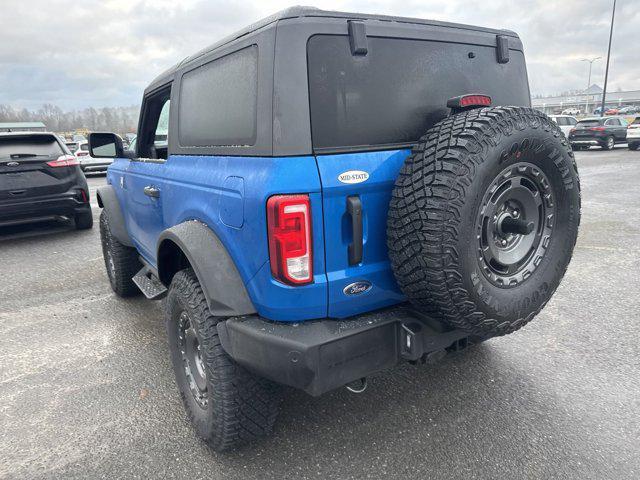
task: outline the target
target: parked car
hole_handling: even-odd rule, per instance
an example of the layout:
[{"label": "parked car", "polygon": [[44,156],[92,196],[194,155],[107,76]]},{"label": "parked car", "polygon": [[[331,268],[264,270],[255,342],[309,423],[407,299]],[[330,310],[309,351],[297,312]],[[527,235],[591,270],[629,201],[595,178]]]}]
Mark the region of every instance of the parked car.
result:
[{"label": "parked car", "polygon": [[134,137],[130,137],[128,147],[125,148],[131,152],[135,155],[136,149],[137,136],[132,136]]},{"label": "parked car", "polygon": [[561,114],[562,115],[569,115],[571,116],[576,115],[580,115],[581,112],[579,108],[571,107],[573,108],[568,108],[562,111]]},{"label": "parked car", "polygon": [[614,148],[615,144],[626,143],[627,133],[627,123],[625,119],[621,117],[595,117],[581,120],[576,124],[575,128],[571,130],[568,138],[574,150],[588,149],[591,146],[599,146],[606,150],[610,150]]},{"label": "parked car", "polygon": [[65,142],[65,144],[71,153],[75,154],[79,147],[78,142],[68,141]]},{"label": "parked car", "polygon": [[87,141],[83,141],[79,143],[78,148],[75,153],[75,155],[83,172],[88,173],[103,173],[107,171],[108,166],[112,164],[112,159],[108,158],[95,158],[90,155],[89,149],[89,145]]},{"label": "parked car", "polygon": [[0,133],[0,225],[4,226],[63,217],[75,218],[75,226],[79,229],[87,229],[93,226],[93,218],[89,201],[89,191],[86,180],[74,157],[63,142],[53,133],[16,132],[14,133]]},{"label": "parked car", "polygon": [[616,108],[610,108],[606,110],[605,111],[604,115],[609,116],[617,115],[619,114],[619,110]]},{"label": "parked car", "polygon": [[514,32],[414,19],[341,13],[296,6],[257,23],[159,75],[144,91],[135,155],[125,151],[117,134],[93,132],[88,140],[92,157],[116,158],[98,195],[102,247],[111,288],[121,297],[141,292],[151,300],[166,297],[165,318],[177,386],[197,433],[215,449],[224,450],[270,432],[277,415],[282,383],[316,395],[347,385],[352,391],[363,391],[368,376],[404,361],[428,360],[492,337],[512,333],[530,321],[548,302],[566,270],[577,236],[580,213],[579,181],[573,155],[557,124],[531,107],[522,43]]},{"label": "parked car", "polygon": [[596,115],[601,115],[602,109],[601,107],[596,107],[598,108],[594,109],[593,113],[594,117]]},{"label": "parked car", "polygon": [[550,115],[549,117],[558,124],[563,133],[568,137],[570,130],[574,128],[578,121],[575,117],[568,115]]},{"label": "parked car", "polygon": [[628,148],[631,150],[637,150],[640,146],[640,117],[638,117],[633,120],[633,122],[627,126],[627,138]]},{"label": "parked car", "polygon": [[626,115],[640,113],[640,107],[636,106],[627,106],[625,107],[624,107],[619,110],[619,114],[624,115]]}]

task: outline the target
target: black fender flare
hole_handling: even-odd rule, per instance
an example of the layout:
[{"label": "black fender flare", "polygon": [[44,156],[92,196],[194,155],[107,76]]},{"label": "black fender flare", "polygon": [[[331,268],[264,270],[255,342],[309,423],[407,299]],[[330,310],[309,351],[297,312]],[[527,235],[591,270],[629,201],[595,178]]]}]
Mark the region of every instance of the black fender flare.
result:
[{"label": "black fender flare", "polygon": [[248,315],[256,313],[256,309],[250,299],[244,283],[233,260],[225,247],[214,232],[205,223],[194,220],[181,223],[162,232],[159,238],[157,254],[158,274],[159,278],[167,287],[175,273],[175,263],[167,260],[167,255],[176,255],[176,246],[184,255],[193,269],[201,286],[211,313],[216,316],[225,317]]},{"label": "black fender flare", "polygon": [[135,247],[127,231],[123,213],[114,189],[113,185],[106,185],[98,188],[96,194],[99,207],[105,211],[108,218],[110,231],[120,243],[129,247]]}]

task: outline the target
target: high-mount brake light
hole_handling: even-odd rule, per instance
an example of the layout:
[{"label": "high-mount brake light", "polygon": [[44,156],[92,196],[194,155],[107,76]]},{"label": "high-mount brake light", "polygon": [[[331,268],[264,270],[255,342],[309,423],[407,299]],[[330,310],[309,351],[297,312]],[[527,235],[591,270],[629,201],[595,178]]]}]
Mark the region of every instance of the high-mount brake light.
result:
[{"label": "high-mount brake light", "polygon": [[74,155],[63,155],[54,160],[50,160],[52,161],[47,162],[47,165],[54,168],[75,166],[79,164],[77,160]]},{"label": "high-mount brake light", "polygon": [[308,195],[297,194],[295,195],[278,195],[270,197],[267,202],[267,213],[269,252],[271,269],[274,278],[284,283],[295,285],[307,284],[313,282],[311,222],[310,200]]},{"label": "high-mount brake light", "polygon": [[458,109],[472,107],[491,106],[492,100],[490,96],[481,94],[469,94],[451,98],[447,102],[447,108]]}]

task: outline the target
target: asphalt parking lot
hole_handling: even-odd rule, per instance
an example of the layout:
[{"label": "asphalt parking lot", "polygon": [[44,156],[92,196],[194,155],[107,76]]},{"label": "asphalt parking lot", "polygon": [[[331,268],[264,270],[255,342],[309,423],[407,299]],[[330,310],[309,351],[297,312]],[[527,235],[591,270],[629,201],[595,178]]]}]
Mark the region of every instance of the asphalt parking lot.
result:
[{"label": "asphalt parking lot", "polygon": [[[612,153],[595,150],[577,153],[583,189],[583,216],[578,244],[566,278],[552,301],[535,321],[516,334],[492,340],[463,353],[449,356],[435,366],[402,366],[371,379],[369,389],[359,396],[340,390],[319,398],[289,390],[273,437],[229,454],[216,454],[195,438],[183,411],[174,382],[165,337],[161,305],[138,298],[122,301],[111,292],[103,266],[97,223],[91,231],[77,232],[69,225],[51,224],[0,230],[0,478],[387,478],[560,478],[585,479],[640,478],[640,154],[618,146]],[[93,194],[105,177],[93,177],[89,181]],[[94,204],[95,220],[100,212]]]}]

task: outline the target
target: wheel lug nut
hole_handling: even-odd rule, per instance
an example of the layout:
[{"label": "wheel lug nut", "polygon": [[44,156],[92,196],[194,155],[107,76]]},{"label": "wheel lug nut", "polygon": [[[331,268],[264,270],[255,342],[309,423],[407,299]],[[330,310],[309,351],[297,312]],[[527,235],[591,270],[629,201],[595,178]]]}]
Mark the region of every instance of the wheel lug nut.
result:
[{"label": "wheel lug nut", "polygon": [[507,240],[505,239],[504,238],[501,242],[502,246],[506,246],[507,244]]}]

